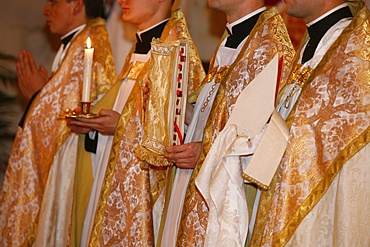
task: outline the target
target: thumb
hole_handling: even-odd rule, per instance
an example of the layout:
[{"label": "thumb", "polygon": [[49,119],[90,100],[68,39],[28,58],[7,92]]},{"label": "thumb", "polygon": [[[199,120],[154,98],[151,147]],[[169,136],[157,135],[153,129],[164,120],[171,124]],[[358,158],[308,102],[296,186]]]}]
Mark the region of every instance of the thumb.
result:
[{"label": "thumb", "polygon": [[112,110],[106,109],[101,109],[99,113],[100,116],[109,116],[112,114],[110,114]]},{"label": "thumb", "polygon": [[46,68],[44,66],[40,65],[39,67],[39,71],[41,74],[45,82],[46,81],[48,80],[48,72]]},{"label": "thumb", "polygon": [[39,65],[39,71],[42,73],[47,75],[47,73],[48,73],[46,68],[42,65]]}]

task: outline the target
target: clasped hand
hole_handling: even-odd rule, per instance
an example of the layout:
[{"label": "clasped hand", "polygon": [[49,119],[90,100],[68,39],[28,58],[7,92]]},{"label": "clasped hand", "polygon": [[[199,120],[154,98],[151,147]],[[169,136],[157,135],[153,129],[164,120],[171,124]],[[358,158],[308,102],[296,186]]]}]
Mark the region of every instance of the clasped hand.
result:
[{"label": "clasped hand", "polygon": [[18,61],[16,65],[16,69],[18,80],[19,88],[24,97],[28,100],[47,83],[48,79],[48,73],[46,69],[41,65],[37,67],[36,63],[31,53],[23,49],[18,56]]}]

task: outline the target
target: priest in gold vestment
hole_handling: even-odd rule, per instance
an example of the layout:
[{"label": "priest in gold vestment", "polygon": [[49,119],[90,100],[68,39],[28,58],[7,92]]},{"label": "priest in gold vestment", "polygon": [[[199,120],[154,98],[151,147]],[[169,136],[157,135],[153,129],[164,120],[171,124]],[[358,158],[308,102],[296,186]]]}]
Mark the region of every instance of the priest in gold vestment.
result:
[{"label": "priest in gold vestment", "polygon": [[[60,34],[62,38],[70,36],[70,41],[62,45],[54,60],[53,73],[46,85],[41,89],[34,99],[29,109],[24,122],[23,127],[19,127],[9,161],[0,197],[0,246],[31,246],[35,243],[36,233],[44,192],[48,182],[49,172],[53,166],[53,163],[58,162],[57,153],[64,148],[67,148],[66,141],[72,135],[64,120],[57,120],[57,114],[63,113],[64,110],[76,108],[81,100],[82,85],[84,70],[84,49],[89,36],[95,49],[92,72],[91,100],[94,101],[111,87],[111,83],[115,76],[114,65],[104,20],[99,18],[95,18],[95,14],[100,12],[85,6],[83,1],[73,1],[69,2],[62,0],[56,5],[48,2],[43,10],[50,26],[51,31]],[[70,160],[60,161],[62,165],[76,164],[72,151]],[[57,183],[59,189],[53,193],[62,196],[67,192]],[[56,9],[68,9],[61,18],[56,15]],[[76,153],[76,144],[71,144],[70,149]],[[71,26],[62,24],[66,19]],[[60,167],[65,170],[69,172],[66,167]],[[67,12],[70,17],[66,18]]]},{"label": "priest in gold vestment", "polygon": [[[192,93],[201,83],[204,77],[204,73],[199,56],[191,39],[184,16],[180,10],[171,11],[172,0],[147,2],[141,1],[129,4],[121,3],[122,8],[126,8],[123,14],[123,19],[138,25],[137,41],[128,56],[118,80],[121,85],[121,89],[117,97],[121,103],[123,109],[118,110],[121,114],[113,137],[109,158],[104,165],[104,157],[99,165],[99,171],[95,174],[81,238],[81,246],[110,246],[114,245],[127,246],[133,245],[140,246],[155,246],[156,225],[154,211],[161,213],[162,202],[158,197],[162,190],[166,174],[166,168],[157,168],[149,169],[150,164],[144,164],[133,151],[141,144],[143,133],[143,89],[153,65],[150,49],[152,39],[157,38],[156,42],[165,44],[181,40],[187,40],[189,44],[189,72],[188,93]],[[99,120],[73,122],[75,126],[86,127],[91,126]],[[170,74],[167,68],[160,68],[159,73]],[[143,9],[150,10],[150,14],[142,11]],[[157,209],[152,209],[156,203],[158,205]],[[143,13],[147,16],[143,19]]]},{"label": "priest in gold vestment", "polygon": [[[263,1],[223,1],[223,4],[210,0],[209,5],[214,8],[225,12],[228,22],[227,26],[229,35],[225,34],[221,40],[216,52],[211,61],[210,71],[206,77],[206,83],[198,97],[194,110],[193,118],[188,130],[186,140],[187,144],[167,148],[168,155],[165,156],[177,165],[183,167],[177,169],[163,232],[162,246],[207,246],[205,241],[208,221],[208,206],[196,186],[195,181],[201,168],[205,158],[218,134],[222,131],[231,114],[236,101],[243,90],[263,69],[276,55],[283,56],[284,60],[281,82],[286,78],[294,55],[294,50],[289,38],[286,28],[280,15],[276,8],[266,8]],[[232,246],[243,246],[246,239],[245,231],[241,240],[230,237],[229,242]],[[195,157],[196,164],[193,170],[187,168],[192,168],[189,156]],[[199,148],[199,154],[195,152],[197,144]],[[217,239],[218,236],[209,235],[208,237]],[[243,175],[240,171],[239,178]],[[248,215],[247,211],[242,213]],[[238,10],[243,10],[241,14]],[[242,181],[240,186],[244,186]]]},{"label": "priest in gold vestment", "polygon": [[[369,78],[370,58],[369,54],[370,14],[368,8],[359,1],[319,1],[312,5],[303,0],[294,2],[285,0],[288,14],[303,18],[308,25],[308,34],[295,60],[294,67],[280,99],[280,112],[286,116],[290,131],[288,146],[275,178],[272,189],[262,195],[251,245],[256,246],[370,246],[370,210],[370,103]],[[318,10],[317,4],[323,7]]]}]

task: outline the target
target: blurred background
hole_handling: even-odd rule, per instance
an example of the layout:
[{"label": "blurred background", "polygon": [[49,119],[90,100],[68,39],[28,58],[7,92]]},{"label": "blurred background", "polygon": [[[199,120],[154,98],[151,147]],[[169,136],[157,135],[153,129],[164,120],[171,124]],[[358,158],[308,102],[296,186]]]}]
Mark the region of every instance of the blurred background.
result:
[{"label": "blurred background", "polygon": [[[49,71],[55,54],[60,44],[60,38],[49,33],[42,11],[47,0],[0,0],[0,125],[0,186],[4,174],[17,127],[26,103],[19,93],[15,68],[17,56],[22,49],[29,50],[34,56],[37,64],[43,64]],[[181,8],[187,19],[190,31],[206,69],[209,61],[225,29],[225,15],[209,8],[206,0],[176,0],[174,8]],[[117,71],[119,73],[125,58],[135,39],[136,26],[122,22],[119,4],[113,0],[106,0],[107,25],[115,60]],[[267,5],[277,6],[281,12],[288,27],[294,46],[297,47],[305,30],[305,26],[302,21],[287,16],[284,12],[284,4],[279,0],[266,0]]]}]

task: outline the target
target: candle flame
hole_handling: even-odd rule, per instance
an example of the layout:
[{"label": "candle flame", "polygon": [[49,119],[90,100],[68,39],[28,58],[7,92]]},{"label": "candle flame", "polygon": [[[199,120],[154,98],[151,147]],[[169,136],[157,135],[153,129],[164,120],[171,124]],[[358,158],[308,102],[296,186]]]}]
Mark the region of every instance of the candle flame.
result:
[{"label": "candle flame", "polygon": [[89,36],[87,39],[87,48],[90,49],[91,47],[91,40]]}]

